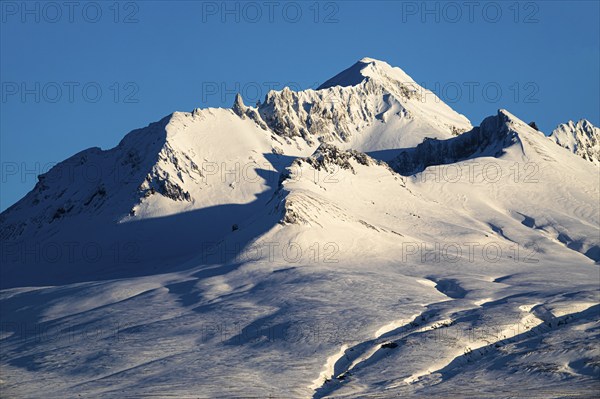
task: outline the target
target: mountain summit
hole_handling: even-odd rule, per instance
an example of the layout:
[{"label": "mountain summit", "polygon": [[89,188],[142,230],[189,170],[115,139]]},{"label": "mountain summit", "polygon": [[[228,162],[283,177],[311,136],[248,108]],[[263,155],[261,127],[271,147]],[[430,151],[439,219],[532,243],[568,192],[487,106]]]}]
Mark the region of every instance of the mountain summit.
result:
[{"label": "mountain summit", "polygon": [[336,86],[346,87],[351,86],[356,86],[367,80],[372,80],[384,84],[388,82],[394,81],[405,85],[416,84],[414,80],[400,68],[391,66],[386,62],[366,57],[357,62],[352,66],[336,75],[319,86],[317,90],[325,89]]},{"label": "mountain summit", "polygon": [[[454,111],[432,92],[422,87],[400,69],[392,67],[384,62],[365,58],[323,84],[316,90],[293,91],[287,88],[280,91],[270,91],[258,108],[245,107],[245,112],[260,126],[266,126],[276,134],[288,140],[300,141],[301,146],[306,144],[314,150],[320,142],[333,143],[342,147],[368,151],[380,151],[413,146],[419,143],[426,137],[447,138],[472,129],[471,123],[466,117]],[[236,98],[234,109],[239,110],[241,99]]]}]

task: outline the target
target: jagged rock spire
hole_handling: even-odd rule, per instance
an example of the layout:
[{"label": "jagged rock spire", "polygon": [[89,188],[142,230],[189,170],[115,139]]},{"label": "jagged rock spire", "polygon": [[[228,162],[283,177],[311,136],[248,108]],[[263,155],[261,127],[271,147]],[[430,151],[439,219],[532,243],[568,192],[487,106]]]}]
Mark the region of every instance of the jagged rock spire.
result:
[{"label": "jagged rock spire", "polygon": [[232,108],[233,112],[235,112],[238,116],[243,117],[245,116],[246,111],[246,107],[240,94],[241,93],[237,93]]}]

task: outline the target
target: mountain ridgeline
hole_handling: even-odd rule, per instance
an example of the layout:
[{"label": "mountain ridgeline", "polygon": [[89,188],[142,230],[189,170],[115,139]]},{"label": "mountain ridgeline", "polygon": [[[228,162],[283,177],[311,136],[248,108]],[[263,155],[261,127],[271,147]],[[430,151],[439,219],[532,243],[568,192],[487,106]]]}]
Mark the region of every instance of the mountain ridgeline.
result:
[{"label": "mountain ridgeline", "polygon": [[0,396],[17,397],[141,397],[283,397],[287,398],[366,397],[489,397],[526,396],[541,397],[594,396],[600,380],[600,359],[598,319],[598,267],[600,260],[598,129],[586,121],[562,125],[548,137],[503,108],[475,126],[402,71],[381,61],[365,58],[313,90],[269,92],[262,103],[248,107],[238,94],[231,109],[211,108],[175,113],[127,134],[113,149],[87,148],[51,168],[21,200],[0,214],[1,263],[0,272],[0,371]]},{"label": "mountain ridgeline", "polygon": [[[592,175],[598,162],[599,129],[584,120],[559,126],[548,138],[503,109],[474,128],[467,118],[451,109],[433,93],[420,86],[402,70],[370,58],[365,58],[326,82],[315,90],[293,91],[288,88],[268,93],[263,102],[254,107],[246,106],[238,94],[231,109],[197,109],[190,113],[176,112],[145,128],[132,131],[115,148],[108,150],[94,148],[83,151],[60,163],[41,176],[31,192],[0,215],[0,236],[5,243],[6,267],[2,269],[3,283],[12,286],[28,279],[46,281],[44,275],[86,274],[89,268],[119,273],[132,267],[113,259],[73,270],[59,259],[50,266],[44,259],[30,259],[12,247],[44,244],[59,237],[63,240],[86,238],[103,246],[113,239],[125,240],[143,225],[148,241],[139,243],[141,261],[158,267],[175,259],[189,259],[196,253],[195,240],[184,238],[175,245],[158,250],[160,233],[164,228],[195,232],[195,236],[218,241],[225,239],[231,232],[231,225],[245,224],[251,215],[262,210],[277,188],[277,182],[298,157],[305,158],[326,148],[339,147],[338,155],[349,149],[355,154],[367,153],[401,176],[410,178],[431,167],[478,159],[486,160],[513,157],[546,166],[558,167],[554,160],[565,158],[575,164],[580,157],[592,162],[586,167]],[[236,163],[244,166],[244,172],[226,173]],[[574,246],[590,250],[589,238]],[[211,229],[197,229],[194,223],[214,225]],[[87,171],[91,168],[101,171],[91,179]],[[82,234],[76,226],[95,226]],[[219,207],[232,209],[224,214],[215,210]],[[252,172],[256,178],[247,179],[247,172]],[[134,273],[145,273],[142,267]],[[32,269],[42,271],[31,274]]]}]

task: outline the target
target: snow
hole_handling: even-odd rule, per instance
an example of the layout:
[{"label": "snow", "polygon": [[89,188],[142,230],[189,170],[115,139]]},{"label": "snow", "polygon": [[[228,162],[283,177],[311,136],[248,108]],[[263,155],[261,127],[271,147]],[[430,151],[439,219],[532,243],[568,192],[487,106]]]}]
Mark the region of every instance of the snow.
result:
[{"label": "snow", "polygon": [[[340,84],[302,92],[272,91],[259,107],[248,107],[237,97],[233,109],[206,109],[175,113],[145,128],[130,132],[114,150],[86,149],[53,168],[28,195],[0,216],[3,255],[0,284],[2,397],[70,397],[281,397],[304,398],[377,396],[385,397],[474,395],[479,397],[592,395],[600,386],[600,349],[591,343],[599,339],[600,215],[598,166],[558,145],[504,109],[475,127],[444,104],[405,95],[403,71],[376,60],[364,59],[334,80]],[[100,260],[67,243],[91,243],[100,250]],[[57,246],[64,249],[58,258],[47,251]],[[102,171],[95,179],[85,175],[92,168]]]},{"label": "snow", "polygon": [[371,58],[365,57],[349,68],[319,86],[317,90],[325,89],[335,86],[340,86],[344,87],[357,85],[368,79],[384,81],[387,80],[393,80],[407,84],[416,84],[416,82],[400,68],[390,66],[388,63]]},{"label": "snow", "polygon": [[563,147],[587,160],[600,166],[600,129],[596,127],[587,120],[583,119],[576,123],[572,121],[560,125],[551,133],[550,138],[558,144]]}]

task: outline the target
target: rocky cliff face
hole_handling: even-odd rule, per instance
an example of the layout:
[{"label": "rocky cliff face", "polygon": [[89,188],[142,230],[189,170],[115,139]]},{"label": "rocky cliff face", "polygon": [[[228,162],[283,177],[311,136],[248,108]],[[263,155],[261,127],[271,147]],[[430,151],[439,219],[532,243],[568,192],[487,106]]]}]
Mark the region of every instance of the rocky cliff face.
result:
[{"label": "rocky cliff face", "polygon": [[600,128],[596,127],[587,120],[583,119],[577,122],[570,121],[560,125],[551,133],[550,138],[561,146],[589,161],[600,166]]},{"label": "rocky cliff face", "polygon": [[[233,108],[236,113],[250,118],[263,128],[268,128],[276,134],[287,139],[300,139],[312,146],[323,142],[341,144],[353,148],[361,144],[386,141],[392,146],[414,145],[423,140],[423,134],[444,139],[471,129],[468,119],[452,110],[433,93],[419,85],[399,68],[394,68],[384,62],[366,58],[362,60],[316,89],[296,92],[286,88],[280,91],[271,91],[257,108],[245,106],[240,96],[236,98]],[[362,150],[372,150],[384,148],[362,148]],[[375,138],[366,136],[377,134]]]},{"label": "rocky cliff face", "polygon": [[[403,175],[409,175],[420,172],[429,166],[451,164],[475,156],[488,156],[497,157],[501,155],[506,148],[520,141],[519,135],[513,126],[517,119],[505,110],[499,110],[497,115],[486,118],[481,124],[470,131],[453,138],[442,140],[428,138],[414,148],[401,152],[390,164],[397,172]],[[542,135],[534,129],[519,122],[522,130],[531,134]]]}]

